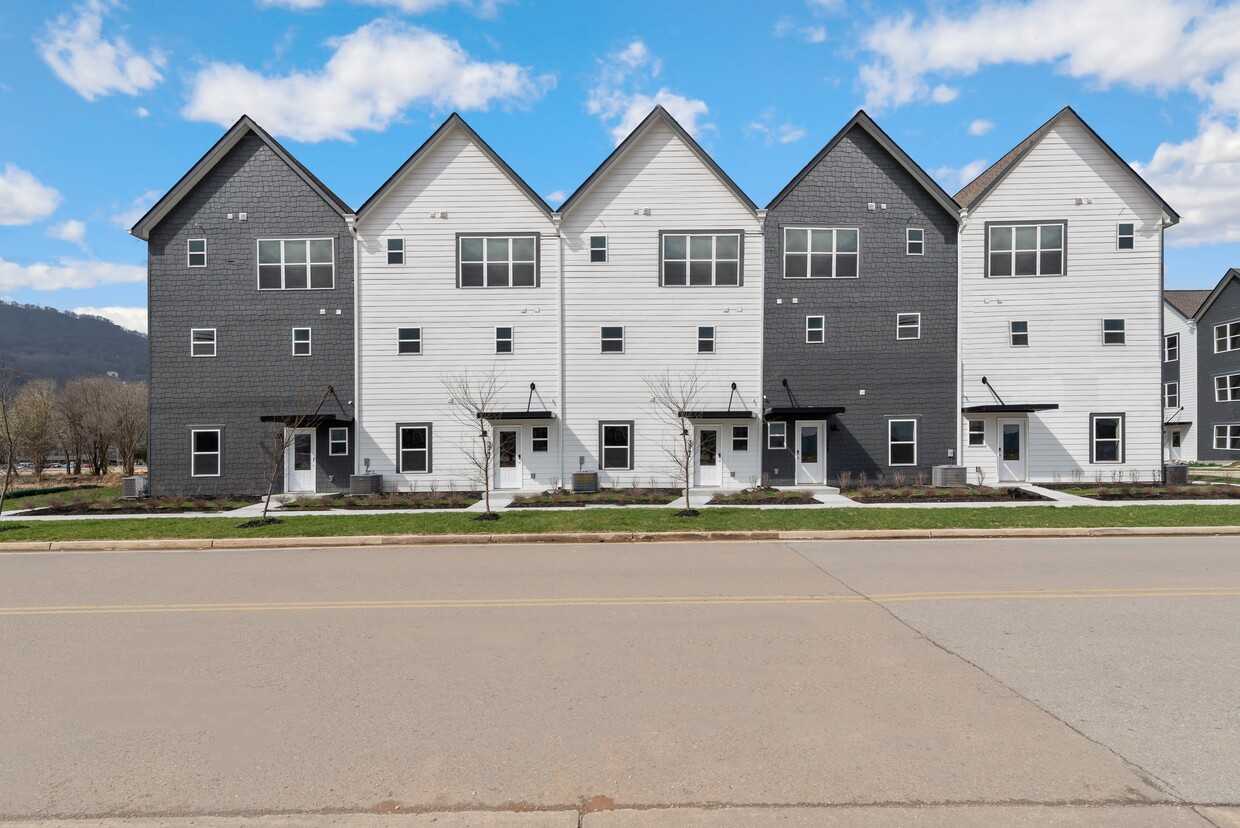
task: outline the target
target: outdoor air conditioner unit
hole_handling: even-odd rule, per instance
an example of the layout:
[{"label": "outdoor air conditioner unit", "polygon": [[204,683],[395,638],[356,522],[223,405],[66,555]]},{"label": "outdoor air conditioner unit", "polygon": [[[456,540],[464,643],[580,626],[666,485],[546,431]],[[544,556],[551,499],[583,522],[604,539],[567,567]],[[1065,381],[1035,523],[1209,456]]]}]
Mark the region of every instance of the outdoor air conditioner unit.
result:
[{"label": "outdoor air conditioner unit", "polygon": [[964,466],[942,465],[932,466],[932,485],[936,487],[962,487],[967,485],[967,472]]},{"label": "outdoor air conditioner unit", "polygon": [[148,490],[148,476],[130,476],[122,478],[122,497],[126,499],[135,499],[147,496]]}]

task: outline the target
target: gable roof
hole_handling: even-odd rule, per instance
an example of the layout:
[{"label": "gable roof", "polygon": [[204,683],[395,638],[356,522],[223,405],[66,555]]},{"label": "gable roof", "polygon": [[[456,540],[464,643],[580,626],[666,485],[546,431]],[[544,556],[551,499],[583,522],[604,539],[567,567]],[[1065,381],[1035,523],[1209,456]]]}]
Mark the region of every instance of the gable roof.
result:
[{"label": "gable roof", "polygon": [[1164,290],[1164,300],[1187,319],[1192,319],[1200,307],[1211,294],[1210,290]]},{"label": "gable roof", "polygon": [[890,155],[949,213],[959,221],[960,207],[947,192],[890,138],[864,110],[859,110],[854,116],[768,204],[767,209],[773,209],[798,186],[801,182],[853,128],[860,128],[868,134]]},{"label": "gable roof", "polygon": [[741,202],[750,210],[756,213],[758,207],[721,168],[687,131],[680,125],[662,105],[656,105],[650,113],[615,149],[583,183],[559,206],[560,214],[566,214],[572,207],[640,138],[654,123],[665,123]]},{"label": "gable roof", "polygon": [[390,190],[413,167],[453,128],[460,129],[513,183],[517,185],[538,208],[550,216],[554,213],[547,203],[476,133],[458,113],[453,112],[440,126],[380,187],[357,211],[359,222]]},{"label": "gable roof", "polygon": [[277,141],[247,115],[243,115],[162,198],[157,201],[129,232],[140,239],[149,240],[149,234],[160,221],[247,135],[252,133],[261,140],[326,202],[343,217],[353,215],[347,204],[328,188]]},{"label": "gable roof", "polygon": [[1065,107],[956,194],[955,200],[967,210],[972,210],[983,201],[986,197],[1060,121],[1071,117],[1102,147],[1118,166],[1122,169],[1155,201],[1159,204],[1175,225],[1181,217],[1146,181],[1069,106]]},{"label": "gable roof", "polygon": [[1224,275],[1212,290],[1208,292],[1206,297],[1199,305],[1192,317],[1193,321],[1199,321],[1205,314],[1210,307],[1230,284],[1233,280],[1240,281],[1240,269],[1235,268],[1231,268]]}]

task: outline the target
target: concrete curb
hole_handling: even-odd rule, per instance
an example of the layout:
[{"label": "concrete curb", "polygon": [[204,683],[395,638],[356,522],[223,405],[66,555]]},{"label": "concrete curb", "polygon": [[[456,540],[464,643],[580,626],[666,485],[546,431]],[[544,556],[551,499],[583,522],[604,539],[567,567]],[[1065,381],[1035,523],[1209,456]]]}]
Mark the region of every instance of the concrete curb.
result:
[{"label": "concrete curb", "polygon": [[305,537],[138,540],[89,540],[0,543],[0,552],[99,551],[162,551],[217,549],[275,549],[327,547],[560,544],[776,541],[905,540],[1008,538],[1131,537],[1199,537],[1240,536],[1240,526],[1190,526],[1186,527],[1157,527],[971,528],[852,530],[628,532],[598,532],[529,534],[385,535]]}]

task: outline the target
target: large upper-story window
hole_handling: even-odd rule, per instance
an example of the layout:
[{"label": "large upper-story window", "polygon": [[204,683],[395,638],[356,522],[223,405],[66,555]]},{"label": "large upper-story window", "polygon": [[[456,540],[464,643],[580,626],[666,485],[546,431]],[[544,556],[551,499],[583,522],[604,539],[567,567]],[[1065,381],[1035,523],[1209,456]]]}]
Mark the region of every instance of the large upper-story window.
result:
[{"label": "large upper-story window", "polygon": [[283,239],[258,241],[258,288],[262,290],[334,289],[334,240],[329,238],[319,239]]},{"label": "large upper-story window", "polygon": [[859,231],[855,229],[827,228],[784,228],[784,278],[856,278],[859,272]]},{"label": "large upper-story window", "polygon": [[537,240],[534,235],[522,236],[459,236],[458,285],[463,288],[480,288],[537,287]]},{"label": "large upper-story window", "polygon": [[988,277],[1029,276],[1058,276],[1064,273],[1064,247],[1065,225],[1061,223],[1036,224],[992,225],[988,227]]},{"label": "large upper-story window", "polygon": [[665,234],[662,238],[662,284],[666,286],[736,286],[740,284],[741,273],[740,260],[740,235],[736,233],[724,234]]},{"label": "large upper-story window", "polygon": [[1240,401],[1240,374],[1232,374],[1228,375],[1215,376],[1215,402],[1235,402]]},{"label": "large upper-story window", "polygon": [[1240,350],[1240,320],[1214,326],[1214,352],[1219,353]]}]

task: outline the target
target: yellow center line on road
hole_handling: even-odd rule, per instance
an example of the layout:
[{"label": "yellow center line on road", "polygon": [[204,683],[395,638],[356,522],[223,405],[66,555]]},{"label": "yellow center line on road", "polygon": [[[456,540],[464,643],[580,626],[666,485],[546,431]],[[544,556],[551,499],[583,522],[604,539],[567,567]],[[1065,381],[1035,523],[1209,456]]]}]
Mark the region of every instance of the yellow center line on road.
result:
[{"label": "yellow center line on road", "polygon": [[137,614],[158,613],[244,612],[276,612],[390,609],[474,609],[639,606],[718,606],[869,603],[1001,600],[1055,600],[1207,597],[1240,597],[1240,587],[1176,587],[1172,588],[1141,588],[903,593],[864,595],[688,596],[671,597],[663,596],[602,598],[448,599],[349,601],[188,603],[180,604],[86,605],[0,607],[0,616]]}]

